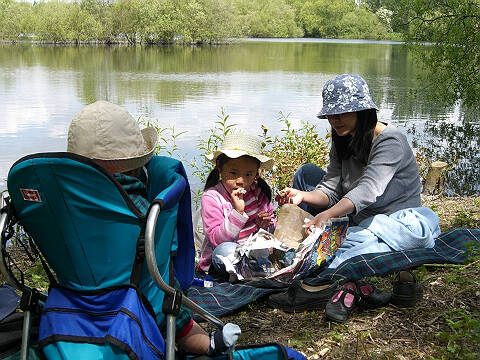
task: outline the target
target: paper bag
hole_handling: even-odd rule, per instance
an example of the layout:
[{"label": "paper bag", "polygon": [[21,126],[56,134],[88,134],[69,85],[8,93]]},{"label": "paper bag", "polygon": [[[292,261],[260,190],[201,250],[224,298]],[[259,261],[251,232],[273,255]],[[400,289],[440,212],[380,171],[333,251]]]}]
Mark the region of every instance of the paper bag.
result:
[{"label": "paper bag", "polygon": [[306,229],[302,227],[305,223],[305,218],[312,220],[313,216],[296,205],[292,204],[285,204],[280,209],[277,216],[277,225],[274,233],[274,237],[285,244],[290,248],[297,249],[299,245],[307,236]]}]

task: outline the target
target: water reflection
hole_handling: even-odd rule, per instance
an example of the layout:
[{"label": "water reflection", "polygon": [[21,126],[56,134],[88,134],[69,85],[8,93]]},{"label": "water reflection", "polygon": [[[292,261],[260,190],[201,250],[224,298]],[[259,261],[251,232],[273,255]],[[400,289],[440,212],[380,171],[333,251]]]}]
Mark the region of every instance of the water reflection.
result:
[{"label": "water reflection", "polygon": [[[374,99],[380,108],[379,119],[405,127],[414,146],[424,148],[427,156],[433,160],[446,158],[455,149],[458,154],[458,162],[448,178],[448,191],[458,193],[479,191],[478,142],[478,111],[444,107],[430,102],[423,95],[417,79],[420,70],[414,63],[409,53],[402,44],[370,42],[325,42],[324,41],[252,41],[223,46],[189,47],[173,46],[163,47],[59,47],[21,45],[15,46],[0,46],[0,103],[3,111],[0,123],[0,178],[4,178],[11,164],[21,156],[34,152],[63,150],[69,121],[86,104],[99,99],[105,99],[124,105],[134,116],[159,120],[161,126],[173,125],[179,131],[189,131],[178,140],[178,144],[188,159],[199,154],[196,145],[199,136],[207,136],[223,106],[235,124],[260,134],[260,124],[265,124],[273,135],[280,133],[280,125],[276,119],[279,111],[290,114],[294,127],[300,127],[302,120],[316,123],[319,132],[323,135],[328,127],[326,121],[319,121],[314,117],[321,107],[321,90],[325,81],[338,74],[348,72],[363,75],[369,84]],[[417,99],[409,95],[411,90],[420,88]]]},{"label": "water reflection", "polygon": [[[448,172],[446,182],[448,194],[479,193],[480,189],[479,183],[480,175],[479,148],[480,148],[479,133],[480,125],[478,121],[478,114],[470,110],[464,111],[457,105],[451,112],[444,115],[440,115],[435,118],[428,119],[424,124],[424,128],[420,131],[414,126],[409,127],[411,133],[412,133],[415,145],[424,152],[428,159],[433,159],[444,160],[451,164],[454,163],[453,170]],[[422,135],[428,133],[428,138]]]}]

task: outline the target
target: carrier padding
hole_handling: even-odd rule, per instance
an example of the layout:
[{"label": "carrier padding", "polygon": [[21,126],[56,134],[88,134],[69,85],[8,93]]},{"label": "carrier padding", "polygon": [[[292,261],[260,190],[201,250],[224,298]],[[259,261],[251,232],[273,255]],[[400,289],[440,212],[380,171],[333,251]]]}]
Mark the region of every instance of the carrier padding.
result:
[{"label": "carrier padding", "polygon": [[[116,288],[94,291],[74,292],[65,288],[54,287],[50,289],[43,311],[39,334],[39,344],[45,347],[44,351],[50,359],[62,358],[66,359],[81,358],[89,359],[96,358],[107,358],[124,353],[131,359],[162,359],[165,351],[165,344],[155,320],[149,305],[141,300],[142,298],[134,286],[124,286]],[[77,342],[76,346],[70,345]]]},{"label": "carrier padding", "polygon": [[[73,289],[84,290],[91,290],[129,283],[137,241],[143,216],[120,186],[107,171],[87,158],[69,153],[48,153],[28,156],[18,161],[10,171],[7,184],[10,196],[22,224],[34,239],[45,258],[56,274],[60,285]],[[161,212],[157,223],[155,247],[159,268],[168,268],[172,239],[176,241],[176,230],[178,204],[172,208]],[[165,186],[169,181],[175,181],[178,175],[167,168],[158,176],[162,178],[161,186]],[[146,277],[146,267],[144,267],[144,277]],[[152,178],[158,175],[150,174]]]},{"label": "carrier padding", "polygon": [[[159,156],[154,156],[147,165],[149,177],[148,181],[149,185],[147,189],[150,202],[158,197],[159,189],[164,189],[171,184],[183,182],[184,189],[178,203],[176,223],[176,231],[171,248],[176,254],[173,261],[174,265],[175,275],[181,286],[185,290],[189,288],[193,280],[195,264],[195,253],[192,218],[191,199],[190,187],[188,182],[188,178],[182,163],[179,161],[171,158]],[[155,232],[160,231],[158,224]],[[162,176],[157,175],[162,173]],[[158,174],[154,176],[151,174]]]}]

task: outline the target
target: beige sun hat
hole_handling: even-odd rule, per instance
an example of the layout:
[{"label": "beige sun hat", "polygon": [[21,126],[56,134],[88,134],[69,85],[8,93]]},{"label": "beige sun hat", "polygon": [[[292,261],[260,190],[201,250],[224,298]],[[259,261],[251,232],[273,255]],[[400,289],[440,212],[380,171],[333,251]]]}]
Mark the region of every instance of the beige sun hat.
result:
[{"label": "beige sun hat", "polygon": [[259,160],[261,164],[260,167],[266,170],[270,170],[273,165],[273,159],[270,158],[262,154],[262,141],[256,136],[241,132],[231,132],[226,135],[222,144],[219,149],[210,154],[206,155],[206,158],[210,161],[215,163],[218,156],[223,153],[230,158],[237,158],[246,155],[253,157]]},{"label": "beige sun hat", "polygon": [[106,101],[98,101],[84,107],[74,118],[69,126],[67,151],[88,157],[94,160],[112,173],[123,172],[139,168],[146,164],[152,158],[159,136],[153,127],[148,127],[141,130],[136,121],[127,110],[120,106]]}]

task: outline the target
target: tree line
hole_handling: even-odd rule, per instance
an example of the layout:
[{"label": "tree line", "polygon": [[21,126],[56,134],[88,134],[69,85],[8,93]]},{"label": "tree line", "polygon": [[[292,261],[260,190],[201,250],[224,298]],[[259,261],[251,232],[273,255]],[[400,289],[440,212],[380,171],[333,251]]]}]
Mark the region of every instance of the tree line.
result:
[{"label": "tree line", "polygon": [[215,43],[238,37],[290,38],[303,37],[389,40],[404,40],[411,48],[425,70],[425,90],[435,98],[440,98],[448,105],[461,99],[465,105],[471,106],[480,102],[480,9],[480,0],[444,0],[440,1],[422,0],[85,0],[61,1],[55,0],[30,3],[13,0],[0,0],[0,40],[15,42],[24,39],[58,43],[89,43],[98,42],[104,44],[123,42],[131,44],[200,43]]},{"label": "tree line", "polygon": [[126,42],[130,44],[157,44],[178,42],[187,43],[214,43],[237,37],[260,37],[283,38],[304,37],[374,39],[387,39],[395,36],[387,21],[370,10],[368,4],[357,5],[354,0],[116,0],[76,0],[72,2],[52,0],[31,3],[12,0],[0,0],[0,39],[7,41],[15,41],[26,39],[58,43],[72,42],[77,43],[98,42],[108,44],[120,42]]}]

